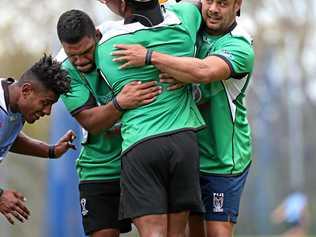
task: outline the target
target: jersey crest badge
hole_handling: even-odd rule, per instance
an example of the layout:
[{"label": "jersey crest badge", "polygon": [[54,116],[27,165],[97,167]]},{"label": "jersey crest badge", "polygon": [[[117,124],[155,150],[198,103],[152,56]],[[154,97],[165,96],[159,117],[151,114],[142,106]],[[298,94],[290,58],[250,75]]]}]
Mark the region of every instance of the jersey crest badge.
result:
[{"label": "jersey crest badge", "polygon": [[213,193],[213,212],[220,213],[218,212],[223,212],[224,197],[224,193]]},{"label": "jersey crest badge", "polygon": [[84,198],[82,198],[80,202],[81,206],[81,210],[82,216],[86,216],[88,214],[88,210],[86,208],[86,199]]}]

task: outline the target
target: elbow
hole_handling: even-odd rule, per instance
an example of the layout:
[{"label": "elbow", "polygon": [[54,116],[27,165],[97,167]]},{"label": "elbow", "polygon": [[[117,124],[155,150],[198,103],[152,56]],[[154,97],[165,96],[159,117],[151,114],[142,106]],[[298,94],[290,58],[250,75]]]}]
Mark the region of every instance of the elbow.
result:
[{"label": "elbow", "polygon": [[111,128],[113,124],[110,125],[110,124],[103,123],[102,126],[98,125],[99,124],[82,125],[83,128],[89,133],[93,135],[96,135],[102,132],[107,129]]},{"label": "elbow", "polygon": [[89,133],[95,135],[99,133],[101,131],[95,126],[92,125],[94,124],[81,124],[82,127]]},{"label": "elbow", "polygon": [[77,122],[79,123],[81,127],[87,131],[89,133],[95,135],[99,133],[100,131],[99,127],[97,126],[97,122],[92,115],[94,114],[88,114],[88,116],[86,116],[76,117]]}]

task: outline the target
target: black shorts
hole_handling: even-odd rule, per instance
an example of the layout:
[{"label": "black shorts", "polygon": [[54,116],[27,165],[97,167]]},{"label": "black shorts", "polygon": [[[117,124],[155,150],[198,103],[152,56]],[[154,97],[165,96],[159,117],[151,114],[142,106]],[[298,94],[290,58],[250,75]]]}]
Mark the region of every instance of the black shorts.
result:
[{"label": "black shorts", "polygon": [[81,183],[79,184],[80,198],[80,202],[82,218],[84,230],[86,235],[90,235],[90,234],[99,230],[106,229],[119,229],[121,233],[125,233],[131,231],[131,222],[127,220],[122,221],[118,221],[119,200],[120,190],[120,184],[118,179],[117,181],[103,182],[93,182]]},{"label": "black shorts", "polygon": [[184,131],[173,134],[157,137],[147,140],[137,145],[127,152],[122,156],[121,189],[120,210],[119,219],[134,218],[146,215],[173,213],[184,211],[190,211],[203,212],[203,207],[199,183],[199,150],[196,139],[196,134],[192,131]]}]

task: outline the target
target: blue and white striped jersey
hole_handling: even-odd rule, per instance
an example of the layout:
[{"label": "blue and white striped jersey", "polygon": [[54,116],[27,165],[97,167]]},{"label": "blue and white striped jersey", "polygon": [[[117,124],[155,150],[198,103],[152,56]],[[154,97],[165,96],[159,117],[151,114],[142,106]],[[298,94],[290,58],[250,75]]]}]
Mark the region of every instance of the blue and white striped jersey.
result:
[{"label": "blue and white striped jersey", "polygon": [[0,79],[0,90],[0,163],[4,158],[6,154],[7,154],[16,138],[22,129],[24,124],[24,120],[21,113],[13,113],[10,111],[9,102],[8,85],[15,81],[12,79]]}]

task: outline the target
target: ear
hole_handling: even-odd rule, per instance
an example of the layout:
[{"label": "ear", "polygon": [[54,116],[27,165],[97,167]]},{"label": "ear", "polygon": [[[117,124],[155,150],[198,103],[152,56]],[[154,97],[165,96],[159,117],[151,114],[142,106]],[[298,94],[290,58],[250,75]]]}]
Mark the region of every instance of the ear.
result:
[{"label": "ear", "polygon": [[235,3],[235,12],[237,15],[237,13],[241,8],[242,0],[236,0]]},{"label": "ear", "polygon": [[27,97],[31,94],[33,93],[34,89],[31,83],[27,82],[25,83],[21,86],[21,93],[23,97]]},{"label": "ear", "polygon": [[101,40],[102,36],[102,34],[99,29],[96,29],[96,42],[99,42]]}]

